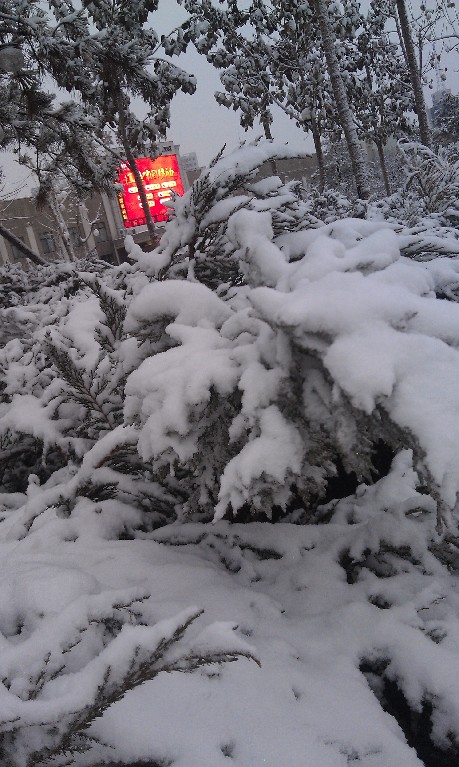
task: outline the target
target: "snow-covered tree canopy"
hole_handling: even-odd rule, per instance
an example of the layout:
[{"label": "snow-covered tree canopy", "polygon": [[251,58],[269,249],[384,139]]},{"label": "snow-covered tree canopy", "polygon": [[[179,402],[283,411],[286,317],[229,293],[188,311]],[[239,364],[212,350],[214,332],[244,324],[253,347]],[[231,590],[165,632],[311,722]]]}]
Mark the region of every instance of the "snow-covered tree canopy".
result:
[{"label": "snow-covered tree canopy", "polygon": [[64,170],[77,188],[89,184],[103,186],[110,179],[114,165],[107,160],[95,133],[96,125],[79,104],[69,100],[57,103],[55,96],[47,90],[44,84],[44,75],[50,75],[59,86],[72,90],[69,69],[73,71],[78,65],[79,58],[72,40],[84,34],[84,24],[81,12],[63,15],[55,3],[54,16],[39,3],[14,2],[10,1],[0,3],[0,27],[5,46],[12,46],[22,58],[21,66],[11,73],[9,65],[0,66],[0,123],[2,130],[2,148],[13,148],[30,166],[32,156],[46,157],[50,170]]},{"label": "snow-covered tree canopy", "polygon": [[249,4],[227,3],[214,4],[205,0],[180,0],[190,13],[195,45],[219,71],[224,90],[215,94],[217,102],[240,112],[241,125],[246,128],[259,119],[268,138],[272,108],[280,108],[303,130],[312,133],[317,158],[321,190],[325,185],[323,143],[327,135],[335,138],[345,137],[358,192],[363,197],[369,196],[369,188],[365,178],[365,165],[358,138],[374,142],[377,147],[387,193],[390,193],[383,148],[390,137],[401,137],[411,131],[410,118],[414,105],[412,87],[401,51],[387,33],[388,23],[392,23],[395,9],[392,3],[372,3],[365,14],[356,0],[339,3],[295,2],[284,0],[274,3],[258,0]]}]

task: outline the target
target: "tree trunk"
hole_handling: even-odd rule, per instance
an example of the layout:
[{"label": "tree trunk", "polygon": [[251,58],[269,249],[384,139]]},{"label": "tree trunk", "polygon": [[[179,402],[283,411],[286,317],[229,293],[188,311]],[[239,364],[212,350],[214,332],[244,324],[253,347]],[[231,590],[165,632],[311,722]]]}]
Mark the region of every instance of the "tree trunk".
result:
[{"label": "tree trunk", "polygon": [[391,192],[390,184],[387,169],[385,157],[384,148],[382,142],[376,139],[375,143],[377,148],[380,165],[386,193],[387,196],[390,196]]},{"label": "tree trunk", "polygon": [[358,196],[363,199],[369,199],[370,192],[363,151],[357,133],[343,80],[341,74],[340,67],[335,48],[335,38],[329,17],[327,0],[314,0],[314,5],[319,25],[325,57],[339,119],[345,138],[349,153]]},{"label": "tree trunk", "polygon": [[155,244],[157,239],[156,228],[152,218],[147,198],[143,180],[136,164],[134,156],[131,149],[127,134],[125,114],[125,109],[122,95],[120,91],[117,96],[118,121],[120,137],[129,167],[134,176],[136,184],[141,201],[148,231],[153,244]]},{"label": "tree trunk", "polygon": [[75,254],[69,231],[59,206],[54,190],[52,190],[49,199],[49,206],[58,228],[59,235],[61,239],[64,250],[67,256],[67,260],[71,262],[76,260]]},{"label": "tree trunk", "polygon": [[[269,119],[267,115],[263,114],[261,121],[264,131],[266,140],[272,140],[272,136]],[[277,164],[275,158],[270,159],[270,163],[273,175],[276,176],[278,175],[278,171]]]},{"label": "tree trunk", "polygon": [[409,71],[410,79],[412,85],[415,104],[415,108],[418,119],[421,141],[425,146],[430,147],[432,143],[431,133],[428,120],[426,105],[422,88],[421,75],[418,65],[409,22],[408,14],[404,0],[396,0],[396,5],[398,16],[400,32],[402,36],[402,49],[404,52],[406,63]]},{"label": "tree trunk", "polygon": [[314,115],[311,120],[311,128],[316,154],[316,156],[319,174],[319,192],[323,193],[326,181],[325,170],[325,165],[323,152],[320,132]]},{"label": "tree trunk", "polygon": [[19,250],[27,258],[37,265],[44,266],[49,266],[48,262],[29,248],[26,244],[7,229],[0,224],[0,235],[2,236]]}]

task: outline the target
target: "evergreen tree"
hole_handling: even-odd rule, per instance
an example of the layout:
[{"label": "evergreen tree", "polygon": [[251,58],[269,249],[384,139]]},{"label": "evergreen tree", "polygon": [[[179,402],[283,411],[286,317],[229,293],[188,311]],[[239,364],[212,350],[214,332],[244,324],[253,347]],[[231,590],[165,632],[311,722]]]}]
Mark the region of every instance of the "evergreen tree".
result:
[{"label": "evergreen tree", "polygon": [[[151,18],[158,5],[157,0],[142,1],[127,9],[125,4],[99,0],[84,3],[81,9],[68,0],[55,0],[47,4],[9,0],[2,0],[0,7],[0,24],[3,38],[19,48],[24,58],[24,67],[11,77],[0,76],[0,124],[4,132],[3,145],[21,145],[46,154],[49,172],[56,167],[62,170],[64,156],[68,177],[78,184],[104,185],[113,175],[113,170],[124,154],[135,177],[150,233],[155,234],[143,183],[133,158],[140,153],[155,152],[155,141],[163,136],[169,123],[169,104],[177,90],[193,92],[195,85],[194,78],[158,54],[166,45],[171,53],[167,40],[161,42],[151,26]],[[79,95],[79,104],[71,102],[55,107],[53,97],[43,87],[44,75],[51,76],[58,87]],[[131,110],[130,102],[133,97],[142,97],[150,110],[145,120],[138,120]],[[123,148],[121,154],[112,152],[107,159],[107,129],[113,130]],[[182,49],[187,42],[182,34]]]},{"label": "evergreen tree", "polygon": [[[36,173],[39,181],[38,202],[44,202],[49,198],[56,175],[65,176],[68,184],[80,195],[86,195],[90,189],[111,187],[117,159],[107,153],[100,136],[96,135],[94,122],[82,107],[73,101],[57,103],[55,96],[46,90],[43,79],[50,74],[56,84],[64,85],[70,90],[68,70],[74,69],[80,57],[70,37],[82,35],[81,47],[84,41],[83,11],[70,12],[70,5],[65,16],[59,9],[59,3],[45,9],[41,3],[28,3],[7,1],[0,3],[0,28],[6,48],[13,47],[20,62],[18,66],[0,65],[0,127],[2,148],[16,151],[18,160]],[[37,263],[44,263],[43,259],[21,243],[14,242],[15,246],[28,258]],[[12,242],[14,236],[6,230],[3,235]]]}]

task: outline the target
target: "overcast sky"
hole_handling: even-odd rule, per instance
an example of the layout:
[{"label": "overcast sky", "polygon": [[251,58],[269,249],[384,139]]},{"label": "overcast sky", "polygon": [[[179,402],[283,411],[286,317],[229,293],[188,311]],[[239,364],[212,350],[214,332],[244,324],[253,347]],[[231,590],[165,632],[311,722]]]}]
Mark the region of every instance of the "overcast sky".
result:
[{"label": "overcast sky", "polygon": [[[255,126],[254,131],[246,132],[240,127],[237,113],[218,105],[213,96],[214,92],[222,89],[218,73],[211,65],[191,47],[185,55],[175,59],[176,63],[197,76],[197,91],[193,96],[178,94],[172,104],[172,117],[170,138],[180,145],[183,153],[196,151],[200,163],[204,164],[214,156],[225,142],[229,147],[238,144],[241,139],[262,134],[261,126]],[[285,116],[277,107],[273,107],[273,123],[272,130],[274,138],[313,151],[312,139],[301,131],[292,120]],[[162,0],[157,15],[159,33],[165,34],[187,18],[182,8],[173,0]],[[455,93],[459,93],[458,54],[450,57],[446,85]],[[422,0],[408,0],[408,4],[414,14],[419,13]],[[361,8],[368,9],[369,0],[361,0]],[[436,0],[427,0],[427,6],[434,6]],[[431,103],[430,94],[426,93],[427,101]],[[434,83],[435,88],[441,83]]]},{"label": "overcast sky", "polygon": [[[180,145],[181,153],[196,152],[200,164],[205,165],[221,148],[225,142],[230,149],[242,140],[263,134],[259,125],[253,131],[245,132],[240,126],[237,113],[218,105],[213,96],[215,91],[221,89],[218,73],[211,65],[190,46],[189,52],[173,60],[180,66],[197,77],[197,90],[194,95],[178,94],[172,103],[171,114],[171,127],[168,138]],[[273,114],[274,118],[272,129],[274,138],[302,149],[313,150],[312,140],[278,109],[274,108]],[[186,18],[183,8],[179,7],[175,0],[161,0],[158,12],[154,15],[155,27],[160,34],[167,34]],[[30,188],[30,181],[28,172],[21,168],[8,157],[0,157],[0,164],[3,168],[8,181],[7,191],[12,196],[25,196]],[[449,68],[447,84],[455,93],[459,92],[458,74],[455,67],[456,56]],[[414,10],[418,10],[422,0],[412,0],[411,4]],[[139,102],[137,111],[142,117],[142,108]],[[362,2],[363,7],[369,2]]]}]

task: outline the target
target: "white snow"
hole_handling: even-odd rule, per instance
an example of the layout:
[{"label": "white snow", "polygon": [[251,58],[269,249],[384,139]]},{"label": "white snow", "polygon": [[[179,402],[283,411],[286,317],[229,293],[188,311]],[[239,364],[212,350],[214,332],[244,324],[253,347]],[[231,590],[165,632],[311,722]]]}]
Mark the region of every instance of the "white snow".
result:
[{"label": "white snow", "polygon": [[228,307],[211,290],[200,284],[177,280],[169,280],[162,283],[154,283],[143,288],[140,294],[131,303],[125,326],[127,332],[134,332],[141,322],[152,322],[163,317],[173,318],[178,324],[220,326],[230,314]]},{"label": "white snow", "polygon": [[[360,541],[360,548],[371,545],[372,526],[377,523],[375,493],[371,487],[355,502],[360,513],[351,526],[338,522],[323,526],[270,525],[265,523],[169,526],[143,541],[106,541],[77,537],[85,522],[84,515],[47,524],[46,540],[38,530],[18,544],[2,544],[2,580],[16,590],[17,602],[29,606],[25,635],[4,639],[0,668],[15,682],[7,695],[2,693],[3,711],[18,712],[31,724],[37,717],[67,711],[99,677],[105,663],[112,663],[124,642],[117,666],[121,670],[128,642],[153,642],[170,615],[182,616],[192,603],[205,610],[185,646],[202,648],[223,645],[256,653],[260,666],[242,657],[237,663],[188,675],[164,673],[131,693],[108,710],[92,731],[112,749],[95,746],[88,756],[78,756],[77,765],[91,765],[98,759],[169,759],[179,767],[213,767],[226,764],[228,749],[237,767],[277,766],[344,767],[351,760],[375,767],[397,764],[422,767],[396,722],[383,711],[358,668],[360,658],[391,658],[390,672],[404,680],[405,693],[416,707],[426,693],[438,696],[443,714],[436,723],[440,734],[457,727],[459,708],[457,688],[459,630],[457,589],[439,563],[424,554],[424,573],[411,565],[383,580],[364,570],[357,582],[350,585],[336,562],[337,553]],[[60,641],[91,609],[95,616],[112,602],[151,592],[153,596],[142,609],[160,623],[151,629],[127,628],[113,645],[80,670],[51,682],[40,702],[13,702],[27,680],[19,670],[26,657],[27,671]],[[402,509],[405,498],[415,504],[414,477],[407,454],[380,490],[385,503],[392,493],[394,507],[386,528],[393,544],[411,538],[414,545],[423,532],[415,517],[405,518]],[[393,605],[383,611],[368,601],[376,594]],[[434,629],[448,636],[440,646],[425,633]],[[232,627],[248,644],[230,643]],[[9,634],[16,618],[13,614],[1,632]],[[77,532],[76,541],[65,541],[69,528]],[[344,512],[352,506],[352,499],[342,503]],[[6,591],[4,601],[11,605],[10,592]]]}]

